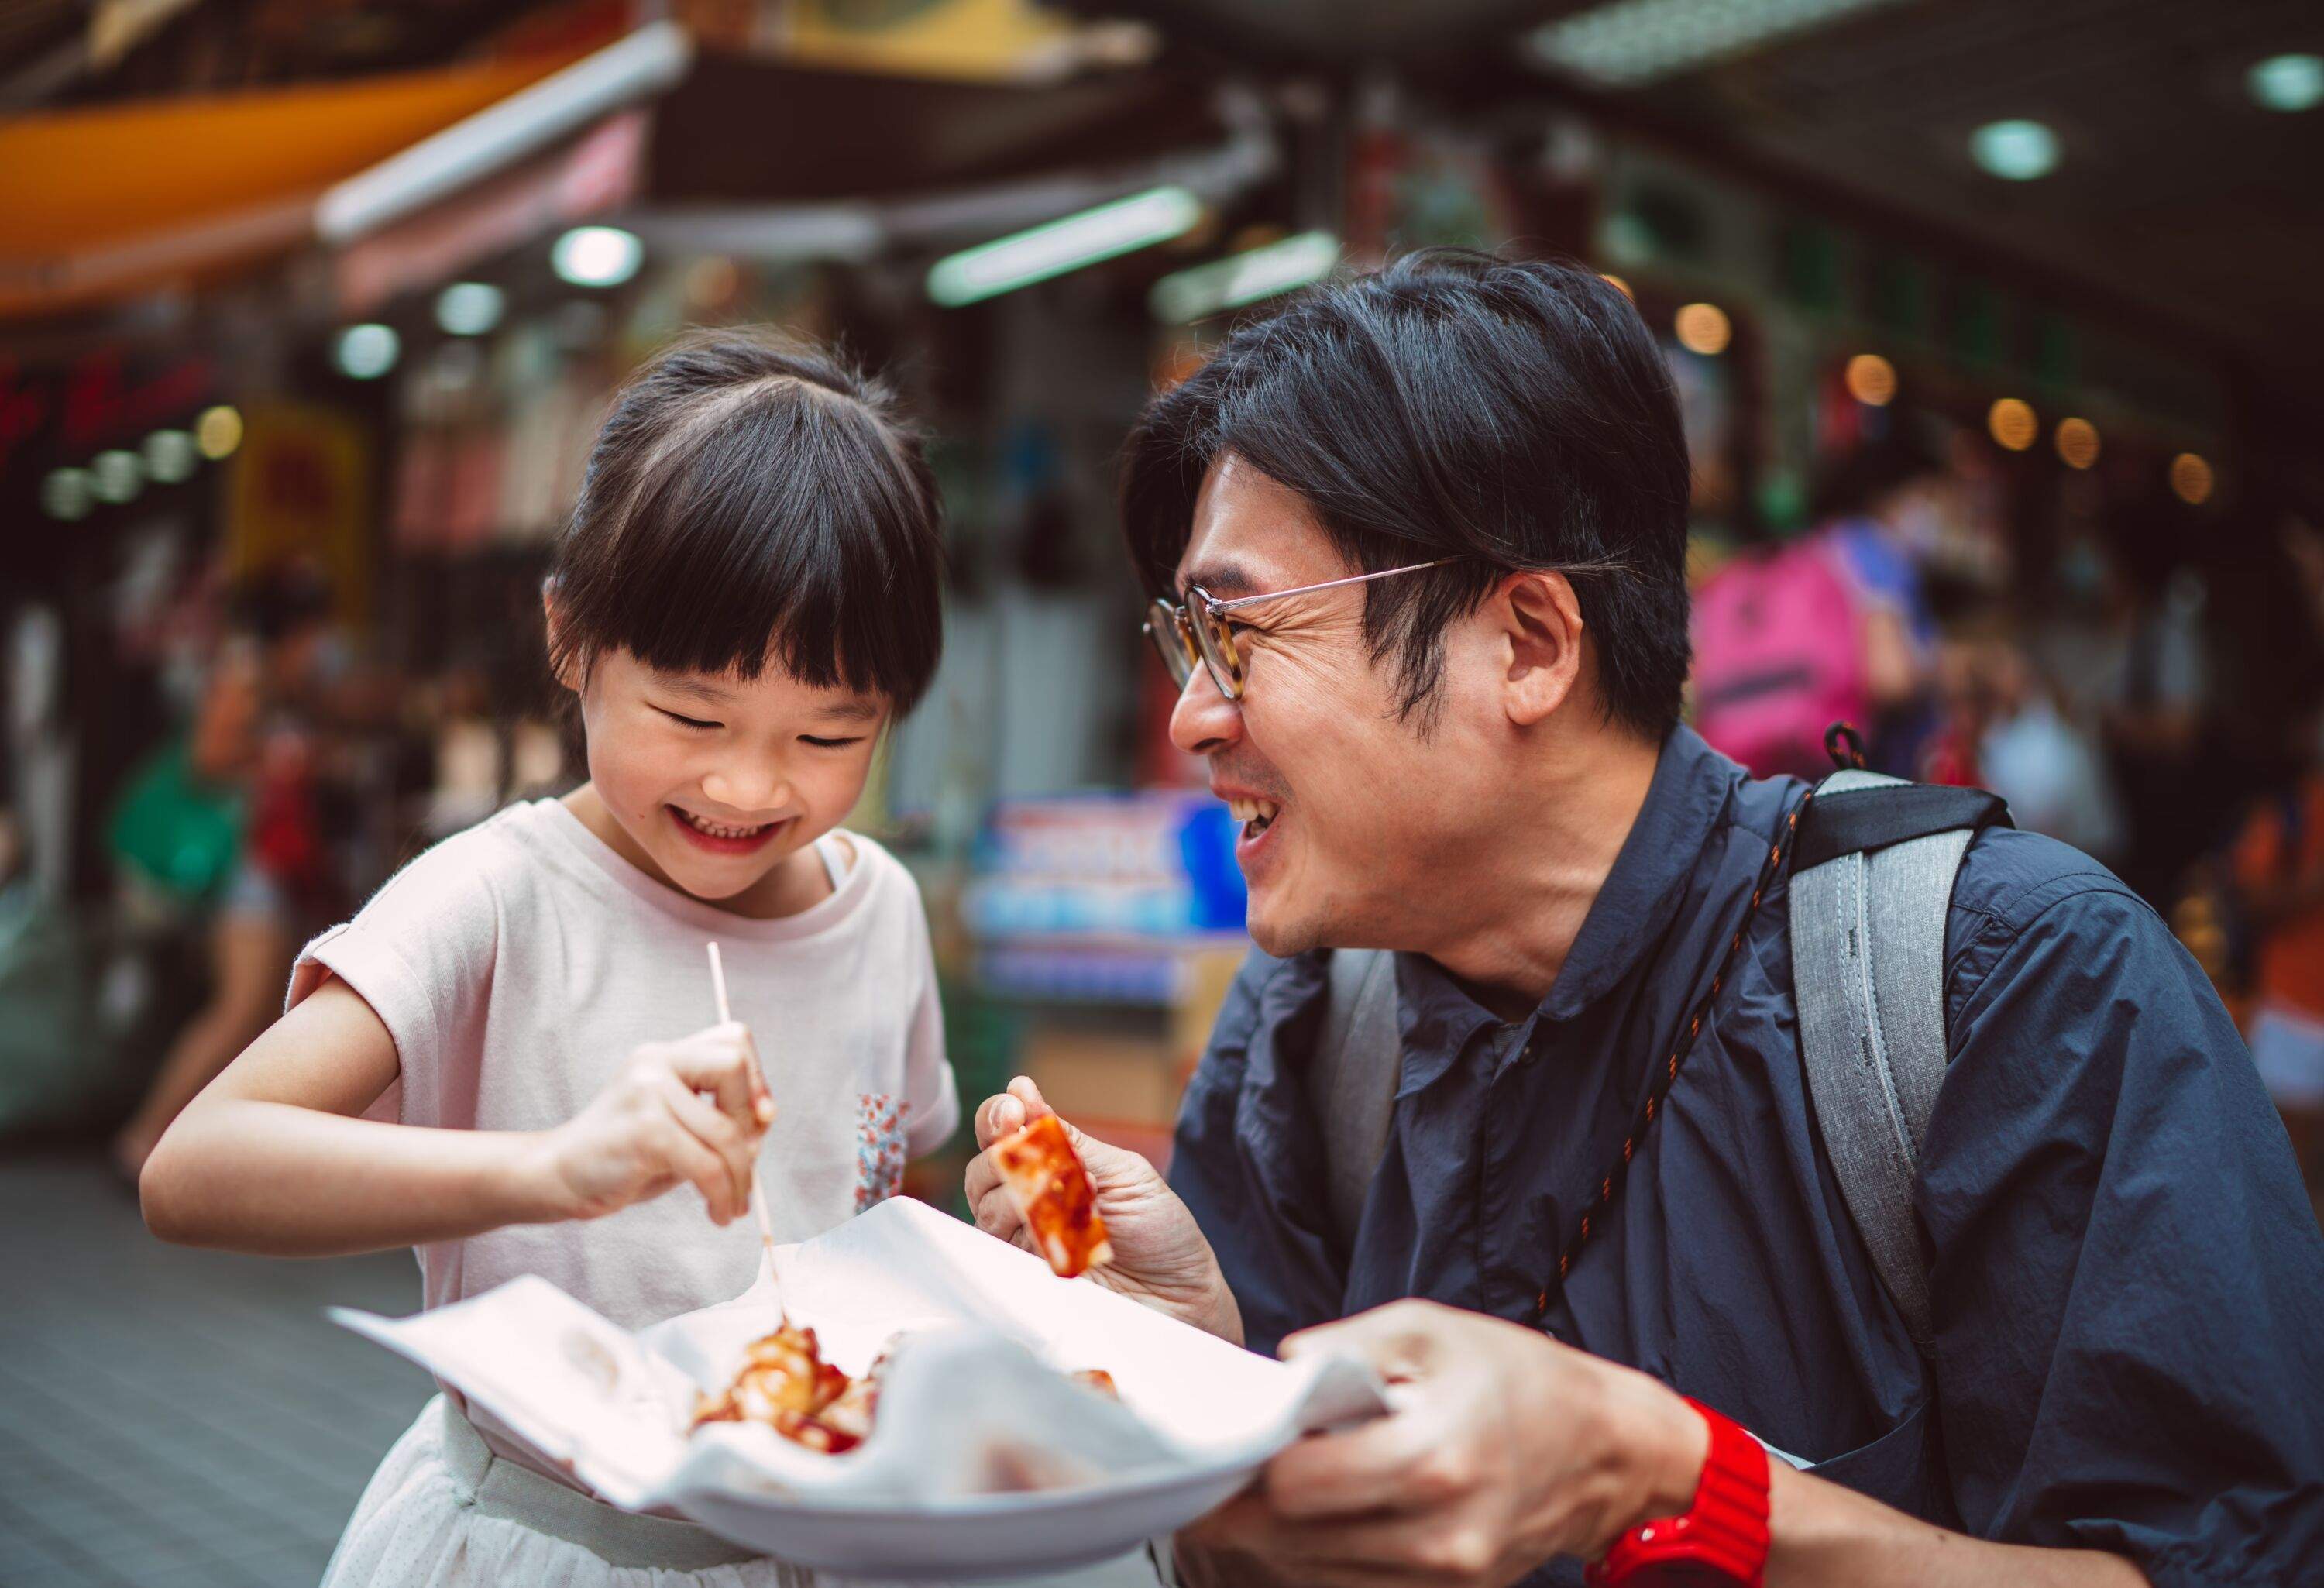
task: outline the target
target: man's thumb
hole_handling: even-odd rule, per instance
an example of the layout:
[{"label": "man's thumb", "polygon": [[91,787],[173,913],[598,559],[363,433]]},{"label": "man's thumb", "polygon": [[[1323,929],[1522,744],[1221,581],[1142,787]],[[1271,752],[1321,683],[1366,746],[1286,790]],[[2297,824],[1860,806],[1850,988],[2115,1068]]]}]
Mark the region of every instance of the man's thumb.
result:
[{"label": "man's thumb", "polygon": [[1425,1366],[1430,1342],[1415,1327],[1412,1316],[1401,1307],[1377,1308],[1344,1320],[1314,1326],[1284,1339],[1278,1348],[1278,1358],[1287,1362],[1304,1356],[1348,1357],[1368,1362],[1391,1381],[1416,1376]]},{"label": "man's thumb", "polygon": [[[1012,1078],[1006,1091],[1022,1104],[1024,1112],[1024,1122],[1028,1124],[1054,1112],[1042,1096],[1037,1085],[1030,1077],[1020,1075]],[[1072,1127],[1067,1124],[1066,1129],[1071,1133]]]}]

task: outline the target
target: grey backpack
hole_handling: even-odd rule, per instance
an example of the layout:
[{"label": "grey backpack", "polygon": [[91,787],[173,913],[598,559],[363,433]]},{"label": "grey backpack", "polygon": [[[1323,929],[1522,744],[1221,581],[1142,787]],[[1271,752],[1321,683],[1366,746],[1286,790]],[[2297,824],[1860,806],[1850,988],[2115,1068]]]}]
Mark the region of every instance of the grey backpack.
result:
[{"label": "grey backpack", "polygon": [[[1943,963],[1945,927],[1956,871],[1977,830],[2009,820],[2001,799],[1980,790],[1915,784],[1858,770],[1842,770],[1823,780],[1801,825],[1790,862],[1789,926],[1801,1048],[1816,1124],[1852,1220],[1879,1276],[1918,1344],[1927,1345],[1932,1328],[1925,1256],[1911,1203],[1918,1155],[1947,1066]],[[1343,1240],[1354,1231],[1387,1140],[1401,1058],[1392,953],[1343,949],[1332,955],[1326,1015],[1306,1080],[1325,1144],[1331,1210]]]}]

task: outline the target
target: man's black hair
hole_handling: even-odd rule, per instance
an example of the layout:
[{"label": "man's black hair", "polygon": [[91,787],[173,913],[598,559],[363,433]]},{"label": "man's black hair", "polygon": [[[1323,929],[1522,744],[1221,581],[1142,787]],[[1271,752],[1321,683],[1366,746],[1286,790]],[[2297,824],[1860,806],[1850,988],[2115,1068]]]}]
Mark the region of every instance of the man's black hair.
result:
[{"label": "man's black hair", "polygon": [[657,356],[622,385],[591,452],[577,503],[554,552],[552,661],[558,668],[615,647],[659,669],[756,677],[773,660],[807,684],[881,696],[900,716],[924,694],[940,659],[942,554],[936,489],[917,436],[904,425],[890,391],[827,354],[758,330],[690,333]]},{"label": "man's black hair", "polygon": [[1451,557],[1448,567],[1367,586],[1363,628],[1376,660],[1397,654],[1404,713],[1427,715],[1440,687],[1444,628],[1480,605],[1504,573],[1522,568],[1569,568],[1599,661],[1599,683],[1608,716],[1658,740],[1678,719],[1690,657],[1684,566],[1690,472],[1674,389],[1665,359],[1629,298],[1594,272],[1573,263],[1507,260],[1470,250],[1427,250],[1354,279],[1308,290],[1275,314],[1238,327],[1198,372],[1150,403],[1129,443],[1121,503],[1132,559],[1149,593],[1170,596],[1205,471],[1231,453],[1302,496],[1343,559],[1365,572]]}]

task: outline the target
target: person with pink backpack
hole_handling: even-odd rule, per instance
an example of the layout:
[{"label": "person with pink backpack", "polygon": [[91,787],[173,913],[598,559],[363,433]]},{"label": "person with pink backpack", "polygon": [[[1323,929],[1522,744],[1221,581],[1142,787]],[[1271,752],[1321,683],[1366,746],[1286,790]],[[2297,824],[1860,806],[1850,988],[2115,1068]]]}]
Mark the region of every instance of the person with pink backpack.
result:
[{"label": "person with pink backpack", "polygon": [[1712,746],[1762,776],[1815,776],[1824,764],[1823,734],[1832,722],[1867,723],[1872,704],[1863,612],[1857,589],[1842,571],[1831,544],[1820,536],[1744,551],[1721,567],[1696,594],[1692,626],[1695,727]]}]

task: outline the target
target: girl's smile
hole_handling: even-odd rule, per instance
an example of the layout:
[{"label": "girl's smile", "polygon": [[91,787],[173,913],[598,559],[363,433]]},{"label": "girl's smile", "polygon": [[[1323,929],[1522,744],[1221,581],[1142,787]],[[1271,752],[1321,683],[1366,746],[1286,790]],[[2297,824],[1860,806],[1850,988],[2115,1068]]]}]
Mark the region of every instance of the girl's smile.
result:
[{"label": "girl's smile", "polygon": [[760,851],[790,826],[793,818],[746,826],[717,823],[672,803],[663,806],[676,827],[697,846],[713,854],[741,856]]}]

